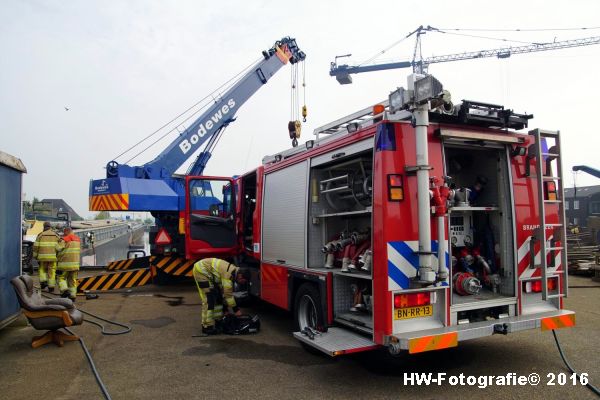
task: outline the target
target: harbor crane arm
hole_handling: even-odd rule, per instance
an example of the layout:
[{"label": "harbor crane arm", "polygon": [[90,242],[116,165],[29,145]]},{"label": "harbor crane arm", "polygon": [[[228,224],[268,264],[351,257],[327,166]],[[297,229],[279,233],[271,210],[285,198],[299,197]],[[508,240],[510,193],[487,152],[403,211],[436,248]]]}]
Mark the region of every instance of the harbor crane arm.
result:
[{"label": "harbor crane arm", "polygon": [[552,50],[600,44],[600,36],[584,38],[547,43],[543,43],[521,46],[499,48],[443,55],[430,57],[417,61],[409,61],[367,65],[352,66],[348,65],[337,65],[337,62],[331,62],[330,76],[334,76],[340,84],[347,84],[352,83],[351,74],[384,70],[413,67],[414,72],[421,73],[426,70],[428,65],[438,63],[473,59],[494,57],[501,58],[507,58],[514,54],[519,54]]},{"label": "harbor crane arm", "polygon": [[578,171],[582,171],[587,173],[595,177],[600,178],[600,170],[588,166],[582,165],[572,166],[572,171],[576,172]]}]

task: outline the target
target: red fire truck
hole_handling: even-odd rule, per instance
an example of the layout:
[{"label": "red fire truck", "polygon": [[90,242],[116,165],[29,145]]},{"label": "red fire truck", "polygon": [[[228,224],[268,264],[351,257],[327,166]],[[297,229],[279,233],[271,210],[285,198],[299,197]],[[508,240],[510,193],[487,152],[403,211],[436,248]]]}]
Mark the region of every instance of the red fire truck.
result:
[{"label": "red fire truck", "polygon": [[[314,130],[316,137],[300,146],[263,159],[263,165],[234,180],[223,181],[224,212],[236,217],[241,263],[251,276],[250,293],[294,313],[297,329],[293,335],[307,345],[333,355],[363,351],[386,345],[393,354],[406,350],[414,353],[457,346],[459,341],[535,328],[543,330],[574,326],[574,313],[563,309],[563,299],[567,294],[565,235],[559,132],[536,129],[523,132],[532,116],[516,113],[501,106],[472,101],[453,105],[435,77],[412,74],[407,88],[393,92],[388,100]],[[208,177],[187,177],[189,205],[197,187],[206,187]],[[204,212],[187,208],[185,224],[193,242],[194,216]]]}]

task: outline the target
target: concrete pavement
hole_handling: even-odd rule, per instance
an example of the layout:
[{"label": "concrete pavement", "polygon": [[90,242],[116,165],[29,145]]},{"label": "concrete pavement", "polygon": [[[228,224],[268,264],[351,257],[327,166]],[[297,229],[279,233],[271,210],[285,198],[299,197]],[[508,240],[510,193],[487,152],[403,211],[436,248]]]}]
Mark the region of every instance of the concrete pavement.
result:
[{"label": "concrete pavement", "polygon": [[[101,294],[97,300],[78,300],[77,307],[131,325],[132,333],[119,336],[103,336],[96,326],[87,323],[72,329],[83,337],[113,399],[305,399],[328,398],[353,399],[358,398],[381,399],[417,398],[421,399],[496,398],[535,399],[594,398],[590,391],[580,386],[546,386],[547,374],[567,373],[549,332],[530,331],[463,342],[455,349],[392,358],[385,350],[335,358],[307,353],[290,334],[293,324],[291,314],[257,301],[246,311],[261,315],[262,328],[260,334],[243,336],[192,337],[200,332],[200,308],[195,286],[186,284],[167,287],[148,286],[121,293]],[[78,342],[67,343],[62,349],[50,344],[34,350],[29,345],[32,336],[39,334],[21,317],[16,323],[0,332],[0,392],[3,399],[102,399],[101,394]],[[579,371],[589,373],[592,382],[600,387],[598,339],[600,335],[600,286],[588,278],[571,277],[570,285],[587,287],[571,289],[566,307],[577,312],[577,327],[557,331],[569,361]],[[505,375],[510,372],[527,375],[533,372],[540,374],[543,383],[538,386],[494,386],[483,389],[445,384],[432,386],[404,385],[404,372],[444,372],[450,375]]]}]

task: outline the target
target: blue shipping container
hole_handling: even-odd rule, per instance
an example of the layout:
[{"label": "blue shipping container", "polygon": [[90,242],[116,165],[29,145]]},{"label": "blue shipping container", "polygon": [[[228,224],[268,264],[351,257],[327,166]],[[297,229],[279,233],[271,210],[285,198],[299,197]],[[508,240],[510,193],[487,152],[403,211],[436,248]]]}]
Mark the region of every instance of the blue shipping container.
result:
[{"label": "blue shipping container", "polygon": [[20,307],[10,281],[14,277],[21,274],[22,209],[21,197],[22,193],[22,174],[26,172],[25,166],[19,159],[0,151],[0,329],[10,322],[19,315]]}]

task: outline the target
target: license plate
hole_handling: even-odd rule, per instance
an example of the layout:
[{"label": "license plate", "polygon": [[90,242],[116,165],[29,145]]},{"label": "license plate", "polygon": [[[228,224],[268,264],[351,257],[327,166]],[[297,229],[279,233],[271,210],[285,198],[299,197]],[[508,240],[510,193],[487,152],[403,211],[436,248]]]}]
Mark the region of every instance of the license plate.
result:
[{"label": "license plate", "polygon": [[411,308],[394,309],[394,319],[396,320],[407,319],[432,316],[433,314],[433,305],[425,305],[427,306],[409,307]]}]

